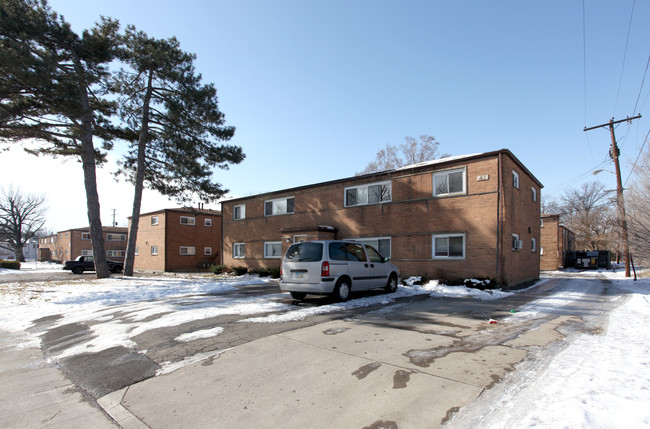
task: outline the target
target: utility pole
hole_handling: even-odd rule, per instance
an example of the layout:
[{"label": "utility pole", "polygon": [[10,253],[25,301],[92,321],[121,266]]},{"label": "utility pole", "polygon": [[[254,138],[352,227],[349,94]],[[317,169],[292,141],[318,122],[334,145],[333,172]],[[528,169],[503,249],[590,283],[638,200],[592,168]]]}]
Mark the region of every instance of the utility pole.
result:
[{"label": "utility pole", "polygon": [[614,125],[623,122],[631,122],[632,120],[641,118],[642,117],[639,113],[637,116],[616,121],[612,118],[608,123],[588,128],[584,127],[584,131],[588,131],[594,129],[608,126],[610,131],[611,139],[610,157],[614,159],[617,184],[617,208],[618,216],[621,226],[621,235],[623,243],[623,249],[625,260],[625,277],[631,277],[630,270],[630,258],[627,223],[623,192],[623,188],[621,176],[619,160],[620,151],[615,138]]},{"label": "utility pole", "polygon": [[116,215],[116,209],[111,210],[113,211],[113,217],[112,226],[117,226],[115,219]]}]

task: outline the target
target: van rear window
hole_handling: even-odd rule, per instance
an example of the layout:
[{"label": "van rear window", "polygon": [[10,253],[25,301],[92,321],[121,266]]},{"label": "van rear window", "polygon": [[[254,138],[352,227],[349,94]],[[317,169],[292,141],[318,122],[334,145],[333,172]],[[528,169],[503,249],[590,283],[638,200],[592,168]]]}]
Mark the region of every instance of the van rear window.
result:
[{"label": "van rear window", "polygon": [[323,250],[323,243],[295,243],[289,248],[285,256],[285,260],[296,262],[316,262],[322,260]]}]

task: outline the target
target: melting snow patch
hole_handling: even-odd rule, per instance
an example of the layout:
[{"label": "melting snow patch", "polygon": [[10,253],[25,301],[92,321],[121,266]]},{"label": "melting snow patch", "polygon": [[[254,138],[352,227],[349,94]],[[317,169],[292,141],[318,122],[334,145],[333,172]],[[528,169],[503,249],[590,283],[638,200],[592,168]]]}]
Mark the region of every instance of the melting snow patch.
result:
[{"label": "melting snow patch", "polygon": [[217,327],[215,328],[206,330],[202,330],[183,334],[175,338],[176,341],[183,342],[188,342],[200,339],[210,338],[219,335],[225,329],[221,327]]}]

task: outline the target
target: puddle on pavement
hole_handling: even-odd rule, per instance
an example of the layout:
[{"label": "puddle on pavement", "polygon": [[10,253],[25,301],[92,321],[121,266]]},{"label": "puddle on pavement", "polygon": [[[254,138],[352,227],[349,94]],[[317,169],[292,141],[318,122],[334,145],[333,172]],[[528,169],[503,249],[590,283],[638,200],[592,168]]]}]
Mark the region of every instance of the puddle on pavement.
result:
[{"label": "puddle on pavement", "polygon": [[350,329],[351,328],[331,328],[324,331],[323,330],[323,334],[328,335],[334,335],[342,333]]},{"label": "puddle on pavement", "polygon": [[374,371],[378,369],[381,365],[381,363],[375,362],[362,366],[350,374],[355,376],[360,380],[364,378]]},{"label": "puddle on pavement", "polygon": [[397,370],[393,377],[393,389],[399,389],[406,388],[408,383],[410,380],[410,375],[414,372],[403,370]]},{"label": "puddle on pavement", "polygon": [[368,426],[366,426],[362,429],[398,429],[398,424],[394,421],[386,421],[380,420],[375,422]]}]

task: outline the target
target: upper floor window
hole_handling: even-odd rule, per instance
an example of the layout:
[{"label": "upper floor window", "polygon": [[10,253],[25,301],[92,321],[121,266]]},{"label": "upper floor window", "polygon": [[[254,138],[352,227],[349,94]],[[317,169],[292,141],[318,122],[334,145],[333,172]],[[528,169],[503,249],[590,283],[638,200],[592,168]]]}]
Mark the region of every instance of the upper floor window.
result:
[{"label": "upper floor window", "polygon": [[519,234],[512,234],[512,250],[515,251],[521,249],[523,246],[523,244],[521,240],[520,239]]},{"label": "upper floor window", "polygon": [[465,258],[465,234],[441,234],[433,236],[433,258]]},{"label": "upper floor window", "polygon": [[512,174],[513,172],[513,186],[518,189],[519,189],[519,174],[515,171],[513,169]]},{"label": "upper floor window", "polygon": [[81,235],[81,239],[84,240],[88,240],[92,239],[90,237],[90,233],[82,232]]},{"label": "upper floor window", "polygon": [[353,187],[345,188],[345,206],[347,207],[361,205],[374,204],[386,202],[391,202],[391,182],[380,182],[382,183],[367,184]]},{"label": "upper floor window", "polygon": [[449,170],[436,173],[433,174],[433,196],[441,196],[458,194],[462,194],[466,193],[466,181],[465,168],[461,168],[459,169]]},{"label": "upper floor window", "polygon": [[126,241],[126,235],[124,234],[107,234],[107,241]]},{"label": "upper floor window", "polygon": [[180,246],[180,255],[195,255],[195,247],[191,246]]},{"label": "upper floor window", "polygon": [[195,218],[193,217],[185,216],[181,216],[180,219],[180,224],[187,225],[195,225]]},{"label": "upper floor window", "polygon": [[537,192],[536,188],[532,187],[531,188],[531,193],[532,201],[535,202],[537,201]]},{"label": "upper floor window", "polygon": [[158,246],[151,246],[151,255],[158,255]]},{"label": "upper floor window", "polygon": [[264,215],[269,216],[287,214],[294,214],[294,196],[285,198],[270,200],[265,201],[264,206]]},{"label": "upper floor window", "polygon": [[246,206],[244,205],[237,205],[233,207],[233,218],[234,220],[238,220],[245,219],[245,210]]},{"label": "upper floor window", "polygon": [[535,252],[536,250],[536,240],[535,238],[531,238],[531,252]]},{"label": "upper floor window", "polygon": [[204,247],[204,255],[212,255],[212,248],[210,247]]},{"label": "upper floor window", "polygon": [[204,225],[207,227],[211,227],[212,225],[212,219],[210,218],[206,218],[204,221]]},{"label": "upper floor window", "polygon": [[159,217],[157,216],[152,216],[151,219],[151,225],[154,226],[159,224]]}]

